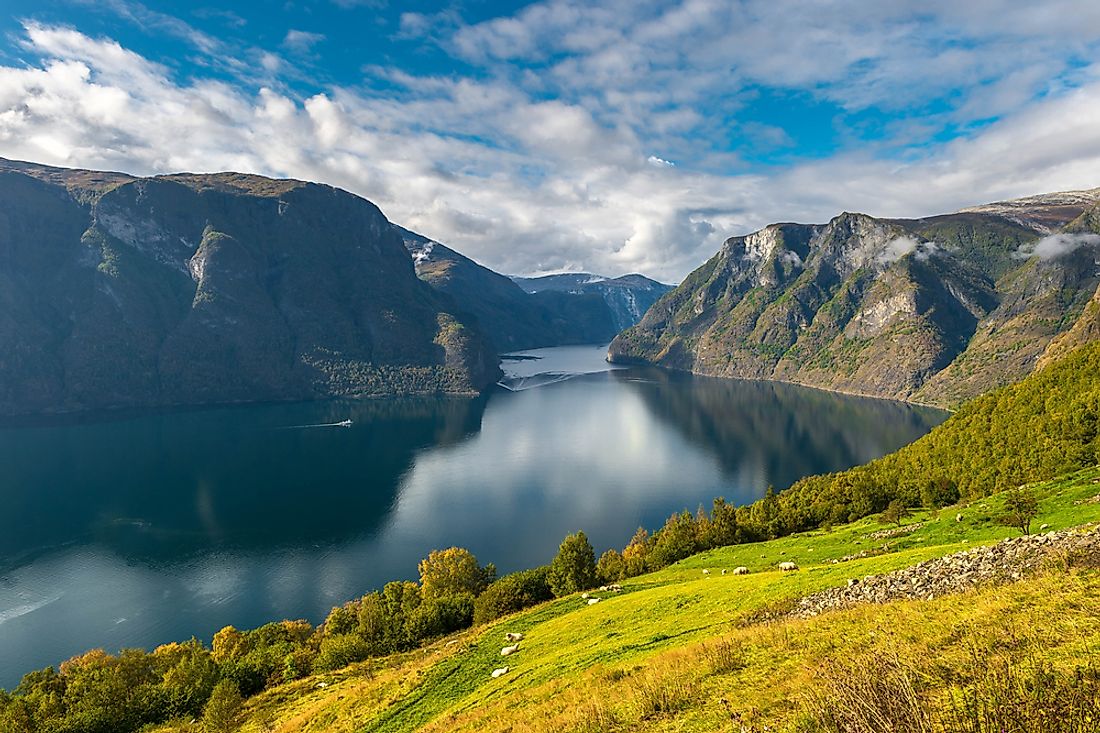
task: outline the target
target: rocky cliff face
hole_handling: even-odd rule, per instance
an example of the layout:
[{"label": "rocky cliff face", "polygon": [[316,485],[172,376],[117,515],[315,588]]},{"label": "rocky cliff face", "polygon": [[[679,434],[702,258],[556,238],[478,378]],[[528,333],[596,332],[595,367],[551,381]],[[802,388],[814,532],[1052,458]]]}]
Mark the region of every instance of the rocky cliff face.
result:
[{"label": "rocky cliff face", "polygon": [[606,343],[622,330],[638,322],[648,307],[671,288],[636,274],[610,279],[584,275],[564,275],[541,278],[508,278],[481,265],[442,244],[405,229],[396,227],[414,261],[418,277],[453,299],[457,306],[475,317],[500,352],[572,344]]},{"label": "rocky cliff face", "polygon": [[713,375],[781,380],[858,393],[952,405],[1027,374],[1053,339],[1072,326],[1100,284],[1100,238],[1089,229],[1099,190],[1034,197],[921,220],[886,220],[853,213],[842,214],[825,225],[776,224],[749,235],[731,238],[715,256],[651,308],[639,324],[618,336],[608,356],[615,361],[644,361]]},{"label": "rocky cliff face", "polygon": [[132,406],[212,403],[425,392],[472,393],[494,381],[497,363],[480,334],[455,314],[452,304],[418,279],[399,237],[379,210],[370,202],[328,186],[234,174],[182,175],[146,178],[49,168],[0,159],[0,415]]}]

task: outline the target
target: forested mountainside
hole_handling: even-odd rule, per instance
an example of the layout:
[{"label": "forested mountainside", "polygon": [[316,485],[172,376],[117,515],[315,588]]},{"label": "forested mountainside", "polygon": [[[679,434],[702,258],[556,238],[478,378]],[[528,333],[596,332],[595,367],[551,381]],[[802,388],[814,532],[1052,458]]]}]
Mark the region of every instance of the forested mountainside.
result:
[{"label": "forested mountainside", "polygon": [[729,238],[720,251],[650,309],[640,323],[619,336],[609,350],[611,360],[646,362],[718,376],[775,379],[857,393],[952,406],[1028,374],[1059,335],[1066,334],[1067,344],[1081,343],[1088,323],[1068,334],[1100,287],[1100,188],[1031,197],[923,219],[891,220],[844,212],[825,225],[774,224],[749,235]]},{"label": "forested mountainside", "polygon": [[[454,299],[458,307],[474,315],[500,352],[572,344],[606,343],[624,329],[638,322],[648,307],[671,288],[639,275],[628,275],[613,279],[599,278],[589,275],[559,275],[542,278],[510,278],[485,267],[440,243],[400,227],[396,227],[413,259],[420,278]],[[563,279],[580,283],[566,287]]]},{"label": "forested mountainside", "polygon": [[62,169],[0,159],[0,414],[407,393],[474,393],[494,381],[499,372],[494,354],[480,332],[455,310],[451,301],[418,279],[400,238],[381,212],[368,201],[330,186],[230,173],[139,178],[122,174]]}]

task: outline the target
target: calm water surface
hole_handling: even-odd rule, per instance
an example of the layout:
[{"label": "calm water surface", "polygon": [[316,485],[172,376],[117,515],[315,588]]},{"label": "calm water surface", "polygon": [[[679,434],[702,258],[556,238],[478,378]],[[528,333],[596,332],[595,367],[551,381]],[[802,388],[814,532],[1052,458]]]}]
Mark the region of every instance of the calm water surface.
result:
[{"label": "calm water surface", "polygon": [[584,528],[598,551],[625,543],[637,526],[658,527],[670,512],[694,508],[718,495],[742,504],[807,474],[840,469],[878,457],[922,435],[945,416],[938,411],[775,384],[708,379],[641,368],[614,369],[602,362],[606,347],[571,347],[530,352],[543,358],[505,362],[505,386],[478,400],[360,401],[270,405],[46,420],[0,426],[0,687],[13,688],[22,674],[98,645],[112,651],[198,636],[206,640],[227,623],[246,629],[281,617],[321,621],[331,607],[396,578],[415,578],[417,561],[433,548],[461,545],[505,572],[548,562],[564,534]]}]

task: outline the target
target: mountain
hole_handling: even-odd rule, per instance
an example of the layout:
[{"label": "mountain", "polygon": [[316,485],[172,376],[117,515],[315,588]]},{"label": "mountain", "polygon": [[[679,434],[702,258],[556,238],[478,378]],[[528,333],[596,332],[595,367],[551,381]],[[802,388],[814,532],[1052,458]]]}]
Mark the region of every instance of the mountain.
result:
[{"label": "mountain", "polygon": [[658,282],[639,274],[630,274],[614,278],[610,278],[584,273],[566,273],[532,278],[513,276],[512,280],[529,293],[544,298],[551,298],[550,293],[566,293],[578,296],[597,294],[603,299],[611,313],[616,334],[638,323],[647,311],[662,295],[672,290],[672,286]]},{"label": "mountain", "polygon": [[[601,343],[609,341],[623,329],[636,323],[655,300],[670,288],[638,275],[628,275],[613,280],[597,279],[590,275],[560,275],[530,279],[505,277],[434,240],[394,225],[413,259],[418,276],[433,287],[451,297],[457,305],[477,319],[499,352],[561,345]],[[569,278],[580,279],[581,285],[565,285]],[[546,287],[532,286],[547,281]]]},{"label": "mountain", "polygon": [[782,380],[849,392],[951,406],[1028,374],[1055,338],[1073,327],[1100,285],[1100,188],[1030,197],[917,220],[880,219],[857,213],[843,213],[824,225],[782,223],[727,240],[720,251],[650,309],[638,325],[625,331],[611,344],[608,358],[621,362],[646,362],[718,376]]},{"label": "mountain", "polygon": [[399,237],[377,207],[362,198],[329,186],[231,173],[140,178],[123,174],[64,169],[0,160],[0,415],[107,408],[321,398],[336,395],[381,395],[403,393],[473,393],[492,383],[499,372],[495,358],[478,330],[455,312],[452,302],[419,280]]}]

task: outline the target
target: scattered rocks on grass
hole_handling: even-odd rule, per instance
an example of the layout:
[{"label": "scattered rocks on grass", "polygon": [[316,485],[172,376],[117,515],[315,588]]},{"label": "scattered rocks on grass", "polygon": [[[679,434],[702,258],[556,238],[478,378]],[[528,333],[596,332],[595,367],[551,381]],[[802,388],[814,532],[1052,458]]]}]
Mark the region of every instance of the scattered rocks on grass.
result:
[{"label": "scattered rocks on grass", "polygon": [[1100,557],[1100,527],[1082,530],[1069,530],[1007,539],[992,545],[979,547],[923,562],[908,568],[885,574],[850,580],[846,587],[832,588],[798,599],[789,615],[798,618],[808,618],[827,611],[864,603],[882,603],[906,599],[929,599],[945,594],[962,592],[983,584],[1012,582],[1037,569],[1055,554],[1068,554],[1087,557]]}]

